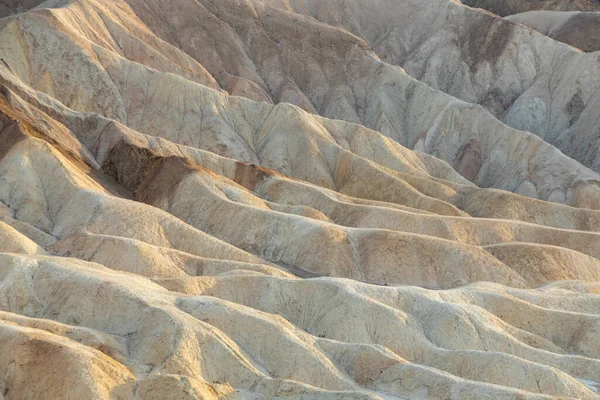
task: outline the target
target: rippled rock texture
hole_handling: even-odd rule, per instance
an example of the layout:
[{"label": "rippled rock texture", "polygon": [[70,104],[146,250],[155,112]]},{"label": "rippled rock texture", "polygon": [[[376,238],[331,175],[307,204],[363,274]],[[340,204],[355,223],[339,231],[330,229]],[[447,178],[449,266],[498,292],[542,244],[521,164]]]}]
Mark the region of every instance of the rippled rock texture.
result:
[{"label": "rippled rock texture", "polygon": [[447,0],[218,0],[45,0],[0,3],[0,353],[0,399],[504,399],[600,399],[600,57],[563,44],[513,21]]}]

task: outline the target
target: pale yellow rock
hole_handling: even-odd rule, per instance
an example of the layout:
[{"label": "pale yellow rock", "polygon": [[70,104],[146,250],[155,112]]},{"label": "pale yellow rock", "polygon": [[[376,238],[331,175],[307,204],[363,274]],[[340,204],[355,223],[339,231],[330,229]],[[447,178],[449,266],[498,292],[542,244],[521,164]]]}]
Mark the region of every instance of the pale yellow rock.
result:
[{"label": "pale yellow rock", "polygon": [[455,2],[403,0],[242,0],[161,2],[153,0],[9,0],[0,6],[0,344],[0,399],[244,400],[249,399],[600,399],[600,189],[594,109],[600,77],[594,58],[526,28]]}]

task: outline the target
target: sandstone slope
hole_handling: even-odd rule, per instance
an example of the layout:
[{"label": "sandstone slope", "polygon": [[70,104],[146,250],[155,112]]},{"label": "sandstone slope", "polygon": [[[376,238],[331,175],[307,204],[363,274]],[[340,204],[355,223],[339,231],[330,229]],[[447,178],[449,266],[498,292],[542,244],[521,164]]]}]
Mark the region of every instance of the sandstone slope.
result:
[{"label": "sandstone slope", "polygon": [[571,12],[547,11],[531,11],[510,16],[505,19],[525,25],[553,39],[570,45],[586,52],[594,52],[600,50],[600,13],[596,12],[579,12],[575,11]]},{"label": "sandstone slope", "polygon": [[[193,81],[214,89],[225,88],[230,93],[270,102],[291,102],[313,113],[364,125],[406,146],[431,154],[447,162],[462,175],[480,186],[504,189],[535,198],[597,209],[600,177],[531,134],[508,128],[480,107],[459,101],[413,79],[397,67],[380,61],[366,43],[350,33],[260,3],[238,6],[228,0],[215,7],[196,3],[189,7],[174,7],[164,10],[166,21],[153,21],[158,14],[144,9],[159,4],[79,1],[65,3],[53,1],[62,7],[35,10],[5,20],[0,47],[6,66],[27,84],[50,95],[74,110],[96,112],[125,124],[143,133],[189,144],[191,133],[206,120],[213,122],[215,111],[203,101],[214,93],[189,81]],[[164,31],[181,32],[184,27],[205,20],[214,28],[189,38],[185,35],[168,36]],[[243,131],[248,123],[230,118],[216,124],[218,130],[225,122],[228,131]],[[65,75],[71,60],[80,60],[76,69]],[[216,145],[206,149],[230,157]],[[308,35],[301,40],[290,26]],[[594,132],[586,132],[586,140],[595,140]],[[323,57],[323,48],[335,49]],[[250,154],[243,160],[257,162]],[[223,48],[229,49],[227,54],[220,55]],[[167,73],[156,73],[145,66]],[[593,147],[586,150],[594,157]],[[139,18],[148,18],[147,25]],[[173,42],[170,46],[161,39]],[[338,68],[347,65],[344,72]]]},{"label": "sandstone slope", "polygon": [[533,1],[523,0],[465,0],[463,3],[472,7],[481,8],[502,16],[505,16],[537,10],[564,11],[580,11],[595,12],[600,11],[600,3],[595,0],[537,0]]},{"label": "sandstone slope", "polygon": [[374,2],[356,21],[349,1],[346,20],[326,21],[338,3],[263,1],[173,1],[168,8],[155,1],[51,0],[42,3],[8,2],[11,14],[0,20],[0,346],[0,399],[507,399],[600,399],[600,175],[533,134],[509,127],[480,106],[455,98],[408,75],[403,69],[383,59],[366,31],[386,23],[384,2]]},{"label": "sandstone slope", "polygon": [[[281,36],[298,34],[281,29],[277,22],[289,17],[301,32],[311,32],[314,20],[326,25],[315,25],[337,38],[345,32],[360,38],[359,45],[350,46],[352,56],[360,52],[365,46],[372,57],[377,57],[386,65],[399,66],[412,77],[466,102],[480,105],[508,126],[533,133],[560,149],[563,153],[596,171],[600,171],[600,131],[597,111],[600,105],[598,73],[600,66],[597,54],[585,54],[526,27],[453,1],[439,0],[424,2],[416,0],[354,0],[343,2],[312,0],[303,1],[266,0],[243,2],[244,6],[217,7],[198,3],[198,13],[204,10],[217,17],[225,32],[239,35],[236,41],[244,44],[241,58],[250,58],[255,66],[267,61],[271,67],[275,49],[269,52],[253,52],[253,45],[264,47],[256,38],[256,28],[268,31],[266,44],[285,42]],[[322,89],[330,87],[317,81],[327,70],[311,68],[313,63],[291,63],[287,65],[308,65],[300,70],[290,67],[278,68],[277,78],[289,71],[293,85],[287,84],[282,92],[287,95],[296,86],[316,105],[319,113],[335,119],[356,120],[353,112],[349,112],[347,104],[356,108],[362,123],[400,141],[404,145],[426,151],[445,159],[448,155],[432,149],[420,147],[418,139],[403,141],[403,114],[405,99],[410,99],[411,89],[403,97],[397,96],[397,77],[382,87],[368,89],[366,97],[356,84],[350,86],[351,90],[338,90],[325,97]],[[185,37],[174,37],[157,30],[161,37],[200,59],[205,57],[200,49],[211,48],[212,39],[194,38],[193,43]],[[169,32],[177,32],[200,16],[190,11],[180,17],[176,6],[160,24],[173,26]],[[317,65],[344,66],[344,71],[336,74],[337,79],[352,77],[359,63],[354,56],[341,63],[321,61]],[[151,6],[138,7],[136,1],[130,0],[131,7],[148,26],[159,25],[150,12]],[[322,48],[319,34],[314,45],[307,39],[295,53],[304,58],[311,54],[311,47]],[[374,93],[379,98],[376,117],[369,113],[373,108],[369,100]],[[482,151],[483,138],[472,136],[475,153]],[[344,98],[343,107],[328,106],[331,98]],[[492,135],[500,129],[486,124],[482,136]],[[295,95],[283,99],[301,104],[306,101],[303,96]],[[285,61],[291,54],[284,52],[275,59]],[[490,182],[481,180],[477,184],[490,186]],[[462,140],[459,151],[470,141]],[[346,49],[337,44],[329,48]],[[280,86],[267,82],[272,89]],[[248,74],[255,83],[261,81]],[[278,102],[279,90],[273,94]],[[266,71],[261,65],[259,72]]]}]

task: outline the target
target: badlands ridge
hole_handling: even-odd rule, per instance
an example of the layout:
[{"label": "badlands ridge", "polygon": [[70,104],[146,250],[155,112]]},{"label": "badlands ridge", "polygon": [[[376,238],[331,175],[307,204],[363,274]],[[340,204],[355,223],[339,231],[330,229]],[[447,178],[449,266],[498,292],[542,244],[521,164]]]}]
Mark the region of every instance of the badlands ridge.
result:
[{"label": "badlands ridge", "polygon": [[569,21],[564,9],[512,7],[501,16],[531,10],[544,18],[518,14],[506,18],[450,0],[4,0],[0,6],[0,399],[550,399],[555,398],[600,399],[600,60],[599,45],[571,22],[569,40],[551,36]]}]

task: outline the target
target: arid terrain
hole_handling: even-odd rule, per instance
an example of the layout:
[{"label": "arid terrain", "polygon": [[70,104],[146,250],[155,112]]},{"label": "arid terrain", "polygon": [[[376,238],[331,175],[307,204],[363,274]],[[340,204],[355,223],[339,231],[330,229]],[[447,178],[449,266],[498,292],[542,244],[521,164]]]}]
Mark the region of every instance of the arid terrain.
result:
[{"label": "arid terrain", "polygon": [[447,0],[0,0],[0,400],[67,399],[161,400],[216,399],[600,399],[600,52],[600,4],[595,1],[469,0],[468,5]]}]

